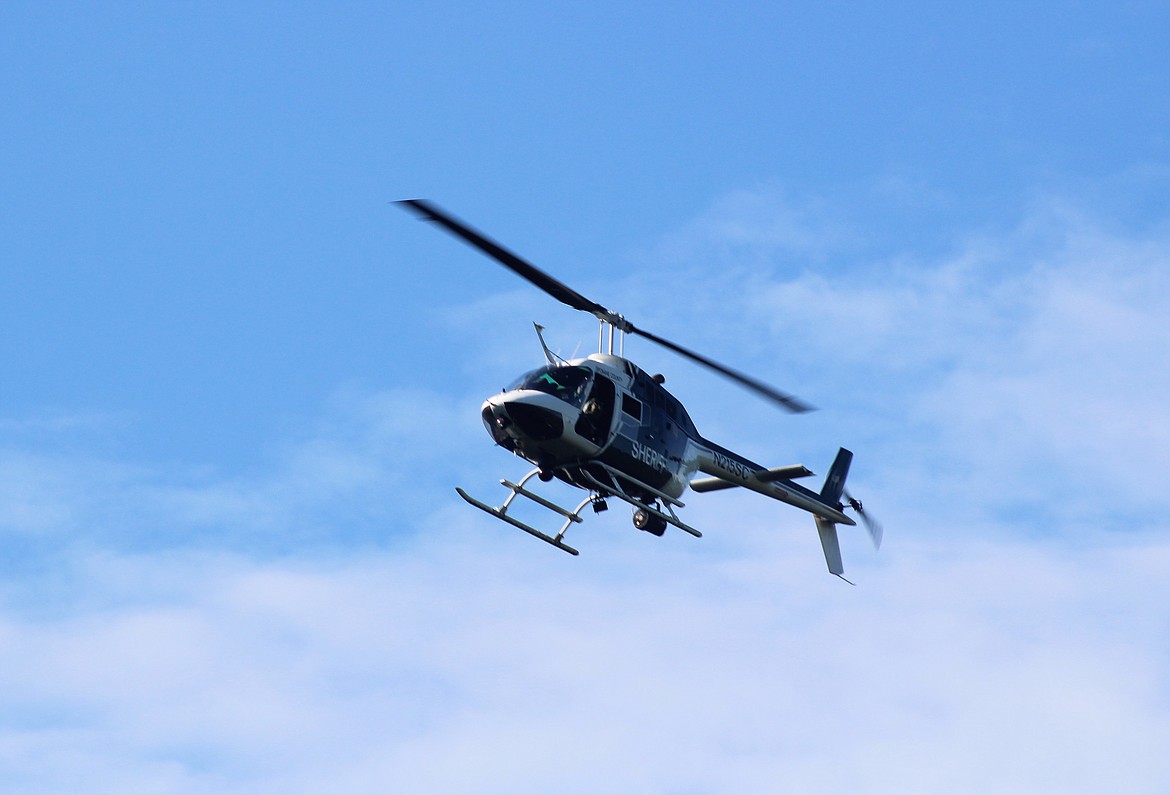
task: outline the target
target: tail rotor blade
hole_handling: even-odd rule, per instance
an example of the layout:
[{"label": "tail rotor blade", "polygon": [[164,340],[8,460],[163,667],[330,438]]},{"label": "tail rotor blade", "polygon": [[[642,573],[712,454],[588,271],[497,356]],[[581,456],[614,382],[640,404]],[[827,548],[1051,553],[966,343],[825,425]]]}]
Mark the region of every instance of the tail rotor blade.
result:
[{"label": "tail rotor blade", "polygon": [[862,503],[854,498],[847,491],[843,493],[849,505],[856,512],[862,521],[870,535],[875,549],[880,549],[884,533],[884,529],[880,522],[874,519],[864,511]]}]

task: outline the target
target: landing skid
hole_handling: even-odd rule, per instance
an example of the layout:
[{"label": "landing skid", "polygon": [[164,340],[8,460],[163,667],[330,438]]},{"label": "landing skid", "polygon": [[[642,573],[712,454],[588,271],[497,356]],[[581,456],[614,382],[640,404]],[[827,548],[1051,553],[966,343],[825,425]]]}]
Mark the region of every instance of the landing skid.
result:
[{"label": "landing skid", "polygon": [[[587,472],[582,472],[593,485],[596,493],[585,498],[571,511],[533,492],[526,487],[529,481],[540,474],[540,468],[530,471],[517,483],[501,480],[501,484],[511,492],[500,507],[494,507],[472,497],[461,488],[455,487],[459,496],[473,506],[563,551],[575,556],[579,554],[578,550],[565,543],[563,537],[570,527],[584,521],[580,513],[587,506],[601,499],[613,497],[658,517],[668,524],[676,527],[696,537],[702,537],[699,531],[681,522],[673,510],[674,506],[682,507],[683,503],[641,482],[630,478],[600,463],[609,476],[610,483],[606,483]],[[517,496],[522,496],[564,517],[565,521],[557,533],[551,536],[508,514],[508,510]],[[664,510],[632,497],[622,485],[622,480],[629,481],[629,485],[656,495],[663,502]]]},{"label": "landing skid", "polygon": [[[512,492],[500,507],[493,507],[470,496],[462,488],[456,487],[457,493],[470,504],[494,516],[555,547],[575,556],[579,554],[578,550],[564,543],[563,536],[572,524],[583,522],[580,511],[594,500],[592,496],[585,499],[571,512],[525,488],[528,481],[541,473],[538,467],[526,475],[516,484],[504,479],[499,482]],[[550,536],[513,517],[508,515],[507,511],[516,497],[521,495],[565,517],[566,521],[555,536]]]}]

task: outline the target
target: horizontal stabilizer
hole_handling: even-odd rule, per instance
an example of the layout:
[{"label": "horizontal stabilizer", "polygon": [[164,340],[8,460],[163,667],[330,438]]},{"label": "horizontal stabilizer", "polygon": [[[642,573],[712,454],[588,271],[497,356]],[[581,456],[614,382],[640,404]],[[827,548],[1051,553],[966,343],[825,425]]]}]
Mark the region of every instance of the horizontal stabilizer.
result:
[{"label": "horizontal stabilizer", "polygon": [[816,474],[803,465],[789,465],[770,469],[758,478],[764,482],[772,482],[782,480],[798,479]]},{"label": "horizontal stabilizer", "polygon": [[[815,474],[804,465],[789,465],[785,466],[769,469],[757,476],[761,482],[771,482],[801,478]],[[699,493],[715,491],[737,487],[738,484],[716,477],[695,479],[688,484],[692,490]]]}]

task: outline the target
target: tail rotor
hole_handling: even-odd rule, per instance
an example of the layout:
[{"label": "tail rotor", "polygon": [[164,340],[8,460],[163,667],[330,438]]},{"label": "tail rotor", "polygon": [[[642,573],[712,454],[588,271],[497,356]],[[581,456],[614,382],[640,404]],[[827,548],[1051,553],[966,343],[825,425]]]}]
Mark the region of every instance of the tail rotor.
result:
[{"label": "tail rotor", "polygon": [[848,491],[844,491],[843,495],[849,508],[856,512],[869,533],[875,549],[879,549],[882,541],[884,531],[881,523],[865,512],[861,501],[853,497]]}]

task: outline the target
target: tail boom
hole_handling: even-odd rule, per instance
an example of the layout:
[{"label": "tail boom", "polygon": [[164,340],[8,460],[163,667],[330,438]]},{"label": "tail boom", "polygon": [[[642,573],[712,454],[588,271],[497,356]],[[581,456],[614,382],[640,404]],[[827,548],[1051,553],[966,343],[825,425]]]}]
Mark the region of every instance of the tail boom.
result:
[{"label": "tail boom", "polygon": [[[714,478],[700,481],[698,491],[706,491],[739,486],[794,506],[833,523],[856,525],[855,521],[843,513],[839,500],[852,453],[842,449],[828,476],[825,489],[819,494],[794,482],[778,473],[802,476],[809,471],[802,467],[791,467],[768,469],[716,444],[707,442],[709,449],[699,451],[699,470]],[[833,491],[828,487],[835,479],[840,481]],[[844,472],[839,472],[843,454],[845,455]],[[715,484],[714,479],[723,482]]]},{"label": "tail boom", "polygon": [[838,524],[853,526],[858,523],[844,513],[841,498],[854,453],[844,448],[840,449],[819,494],[776,474],[787,469],[796,474],[796,468],[766,469],[724,448],[712,444],[699,457],[699,469],[713,478],[697,481],[697,491],[710,491],[739,486],[789,504],[813,514],[819,537],[829,571],[842,579],[844,568],[836,528]]}]

